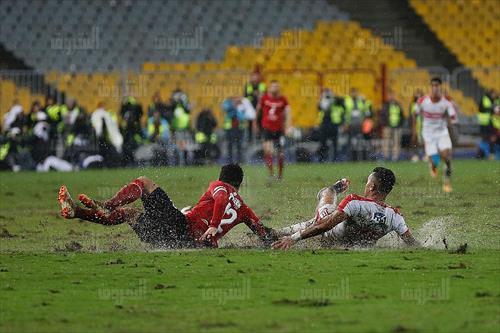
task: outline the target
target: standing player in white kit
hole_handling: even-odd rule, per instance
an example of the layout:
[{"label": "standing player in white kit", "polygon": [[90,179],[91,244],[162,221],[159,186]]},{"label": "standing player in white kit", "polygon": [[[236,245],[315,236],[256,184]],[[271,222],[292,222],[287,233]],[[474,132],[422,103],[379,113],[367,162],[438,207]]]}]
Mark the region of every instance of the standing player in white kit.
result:
[{"label": "standing player in white kit", "polygon": [[[442,82],[440,78],[436,77],[431,79],[431,95],[422,96],[417,102],[416,112],[412,115],[415,119],[417,115],[421,115],[423,119],[422,128],[422,135],[425,147],[425,152],[430,164],[431,176],[435,179],[438,175],[438,166],[441,157],[446,165],[444,179],[443,190],[446,194],[452,192],[451,177],[452,143],[450,137],[448,126],[457,122],[457,113],[451,101],[442,95]],[[412,131],[412,141],[416,143],[416,130],[414,125]],[[417,120],[414,119],[413,124]]]}]

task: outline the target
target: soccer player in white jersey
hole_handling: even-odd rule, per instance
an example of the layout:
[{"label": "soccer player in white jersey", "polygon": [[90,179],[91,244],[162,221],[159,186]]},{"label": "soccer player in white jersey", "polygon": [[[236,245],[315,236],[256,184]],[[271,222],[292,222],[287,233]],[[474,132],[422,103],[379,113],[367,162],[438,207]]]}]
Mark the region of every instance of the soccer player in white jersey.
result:
[{"label": "soccer player in white jersey", "polygon": [[[442,90],[442,82],[440,78],[436,77],[431,79],[431,94],[421,97],[417,102],[417,106],[416,111],[413,116],[421,115],[423,120],[422,127],[422,135],[424,142],[425,152],[429,162],[432,178],[438,177],[438,167],[441,156],[446,166],[443,187],[443,191],[447,193],[452,192],[451,177],[452,143],[450,137],[448,126],[457,122],[457,113],[452,102],[443,95]],[[412,141],[416,143],[416,130],[413,125],[412,132]]]},{"label": "soccer player in white jersey", "polygon": [[[363,197],[353,194],[349,195],[336,207],[336,194],[346,190],[347,186],[335,188],[335,184],[332,188],[323,189],[319,194],[320,200],[314,221],[309,221],[280,230],[281,233],[295,232],[291,235],[282,237],[272,245],[276,249],[287,249],[300,240],[319,235],[325,240],[330,241],[339,246],[373,246],[377,240],[392,231],[396,232],[407,245],[418,246],[418,242],[413,236],[399,211],[386,204],[385,200],[395,184],[395,175],[391,170],[381,167],[376,167],[368,177]],[[344,184],[347,180],[341,180]]]}]

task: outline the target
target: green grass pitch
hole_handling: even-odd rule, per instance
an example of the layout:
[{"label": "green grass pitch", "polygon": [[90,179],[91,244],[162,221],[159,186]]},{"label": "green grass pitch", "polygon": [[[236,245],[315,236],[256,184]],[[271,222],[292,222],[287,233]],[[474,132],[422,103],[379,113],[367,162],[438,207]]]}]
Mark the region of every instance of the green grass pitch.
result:
[{"label": "green grass pitch", "polygon": [[[388,204],[400,206],[408,224],[423,240],[438,232],[446,236],[451,249],[393,249],[353,250],[297,249],[286,252],[260,249],[239,249],[233,247],[246,245],[246,226],[239,226],[229,233],[222,249],[197,251],[153,251],[139,242],[128,226],[106,227],[76,220],[68,221],[59,217],[56,198],[59,185],[66,184],[74,197],[81,191],[97,198],[108,198],[124,184],[140,175],[149,176],[166,190],[178,207],[194,204],[212,179],[218,176],[218,167],[84,171],[77,173],[0,173],[0,332],[45,332],[60,331],[83,332],[199,332],[310,332],[500,332],[500,164],[496,162],[456,161],[454,165],[454,192],[448,196],[441,192],[440,180],[430,179],[425,163],[387,163],[398,178],[396,188],[388,199]],[[320,165],[292,165],[287,168],[284,182],[267,186],[264,166],[245,166],[246,178],[240,194],[268,226],[278,227],[310,218],[314,211],[317,190],[341,177],[348,177],[352,180],[351,192],[361,194],[368,174],[376,164],[370,163]],[[459,244],[468,243],[467,254],[451,253]]]}]

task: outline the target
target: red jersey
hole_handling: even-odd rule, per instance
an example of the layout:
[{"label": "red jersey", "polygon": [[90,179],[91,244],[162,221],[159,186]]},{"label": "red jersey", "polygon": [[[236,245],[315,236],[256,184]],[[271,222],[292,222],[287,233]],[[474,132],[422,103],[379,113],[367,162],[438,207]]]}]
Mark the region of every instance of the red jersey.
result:
[{"label": "red jersey", "polygon": [[234,187],[221,181],[214,181],[210,183],[207,191],[202,195],[199,201],[193,209],[186,214],[187,219],[194,238],[199,239],[209,227],[216,227],[218,231],[213,242],[213,246],[217,246],[217,241],[236,225],[243,222],[254,232],[261,237],[265,237],[266,233],[263,225],[255,214],[244,202]]},{"label": "red jersey", "polygon": [[283,96],[275,97],[268,93],[264,94],[259,101],[262,112],[262,116],[261,125],[264,129],[274,132],[281,132],[284,130],[285,120],[285,109],[288,105],[287,99]]}]

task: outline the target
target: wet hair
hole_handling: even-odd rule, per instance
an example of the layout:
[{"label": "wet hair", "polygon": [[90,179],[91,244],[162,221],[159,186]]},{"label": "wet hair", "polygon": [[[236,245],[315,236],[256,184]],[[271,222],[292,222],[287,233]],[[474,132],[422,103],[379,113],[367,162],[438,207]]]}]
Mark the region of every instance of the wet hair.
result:
[{"label": "wet hair", "polygon": [[393,172],[389,169],[382,167],[375,167],[377,168],[373,169],[373,174],[376,180],[377,184],[377,191],[382,194],[389,194],[393,188],[394,185],[396,181],[396,178]]},{"label": "wet hair", "polygon": [[437,77],[433,77],[431,80],[431,84],[434,83],[438,83],[440,86],[442,83],[442,82],[441,78]]},{"label": "wet hair", "polygon": [[235,188],[239,188],[242,182],[244,173],[243,172],[242,168],[237,164],[227,164],[222,167],[220,172],[219,179],[221,181],[229,184],[235,187]]}]

